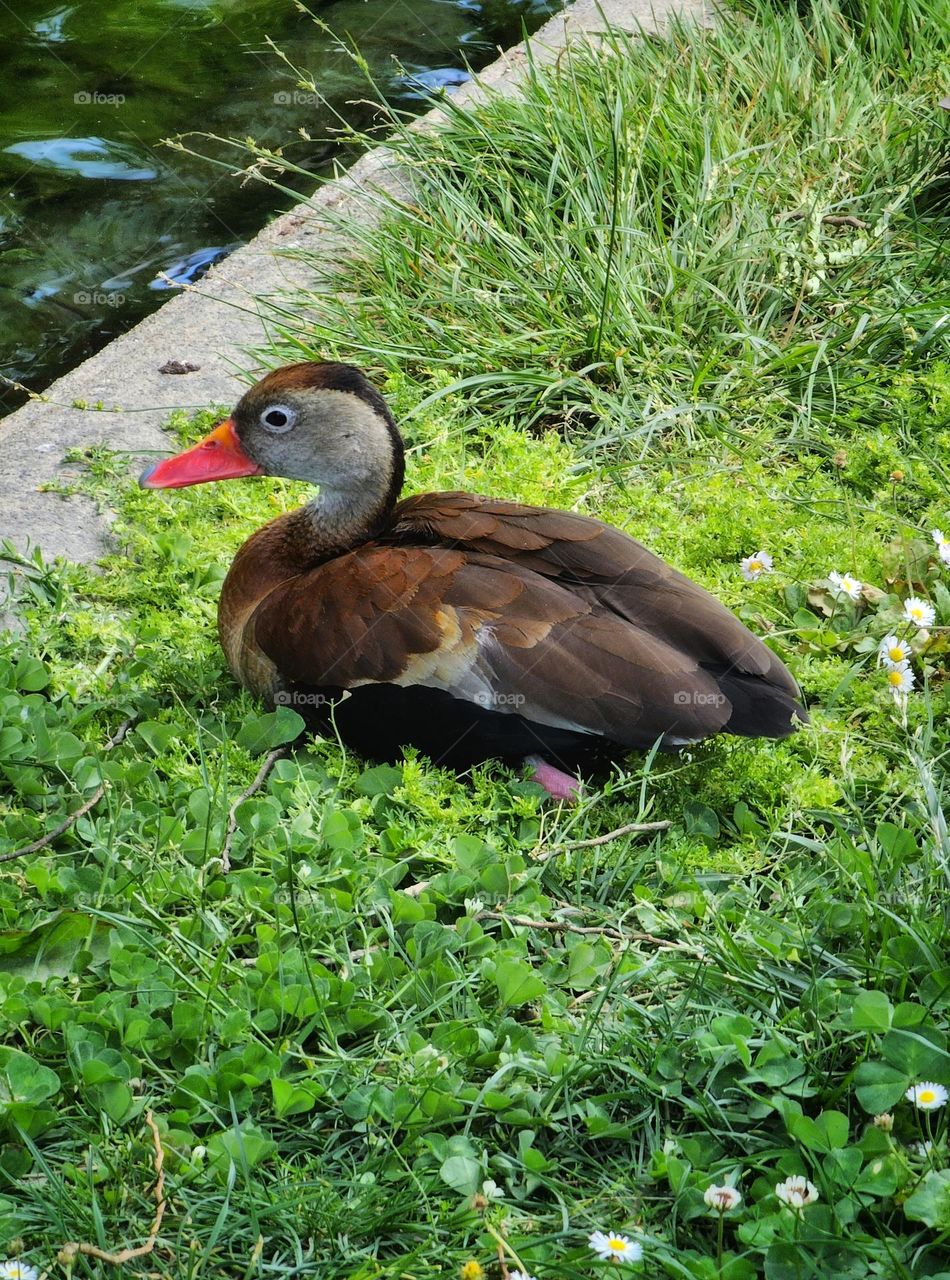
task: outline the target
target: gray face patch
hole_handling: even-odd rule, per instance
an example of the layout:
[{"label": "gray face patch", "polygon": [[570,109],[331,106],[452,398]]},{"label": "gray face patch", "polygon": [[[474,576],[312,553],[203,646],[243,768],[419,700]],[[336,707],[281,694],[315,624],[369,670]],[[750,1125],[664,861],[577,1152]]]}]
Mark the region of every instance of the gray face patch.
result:
[{"label": "gray face patch", "polygon": [[393,444],[386,422],[372,406],[352,392],[321,388],[286,391],[262,403],[260,397],[250,403],[242,402],[234,413],[242,448],[269,474],[318,484],[322,490],[351,491],[368,485],[374,488],[391,477]]}]

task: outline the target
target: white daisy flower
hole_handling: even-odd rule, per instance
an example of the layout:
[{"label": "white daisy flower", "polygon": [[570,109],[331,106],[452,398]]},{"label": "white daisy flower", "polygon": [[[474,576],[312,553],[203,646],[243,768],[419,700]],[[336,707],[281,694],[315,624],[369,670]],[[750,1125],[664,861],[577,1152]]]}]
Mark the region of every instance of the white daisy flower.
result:
[{"label": "white daisy flower", "polygon": [[939,557],[946,564],[950,564],[950,541],[939,528],[932,529],[932,536],[934,540]]},{"label": "white daisy flower", "polygon": [[933,625],[935,618],[935,608],[930,603],[917,597],[910,597],[904,603],[903,618],[921,628],[927,628]]},{"label": "white daisy flower", "polygon": [[38,1269],[28,1264],[15,1260],[7,1260],[0,1263],[0,1280],[38,1280],[40,1273]]},{"label": "white daisy flower", "polygon": [[903,667],[912,658],[912,650],[910,644],[904,640],[899,640],[894,634],[889,634],[880,642],[878,653],[878,663],[891,669]]},{"label": "white daisy flower", "polygon": [[639,1262],[643,1256],[643,1248],[638,1242],[632,1241],[627,1237],[613,1232],[607,1233],[596,1231],[589,1236],[589,1247],[602,1260],[612,1260],[618,1262]]},{"label": "white daisy flower", "polygon": [[742,1194],[735,1188],[728,1185],[711,1185],[704,1192],[704,1202],[711,1211],[719,1214],[723,1214],[736,1208],[742,1203]]},{"label": "white daisy flower", "polygon": [[815,1185],[802,1176],[790,1176],[775,1186],[775,1193],[779,1200],[795,1212],[801,1212],[805,1206],[816,1202],[820,1196]]},{"label": "white daisy flower", "polygon": [[773,566],[773,558],[766,550],[760,550],[741,560],[740,568],[744,578],[748,581],[755,581],[764,574],[772,572]]},{"label": "white daisy flower", "polygon": [[536,1277],[532,1276],[525,1272],[518,1270],[508,1272],[510,1280],[536,1280]]},{"label": "white daisy flower", "polygon": [[911,1086],[905,1093],[905,1098],[921,1110],[932,1110],[937,1109],[946,1104],[949,1096],[947,1088],[935,1082],[925,1081]]},{"label": "white daisy flower", "polygon": [[891,692],[896,696],[902,695],[911,691],[915,685],[915,679],[914,674],[908,664],[890,668],[886,673],[886,679]]},{"label": "white daisy flower", "polygon": [[847,574],[840,574],[836,571],[831,571],[828,576],[828,580],[833,590],[836,595],[846,595],[849,599],[856,601],[861,597],[862,583],[851,575]]}]

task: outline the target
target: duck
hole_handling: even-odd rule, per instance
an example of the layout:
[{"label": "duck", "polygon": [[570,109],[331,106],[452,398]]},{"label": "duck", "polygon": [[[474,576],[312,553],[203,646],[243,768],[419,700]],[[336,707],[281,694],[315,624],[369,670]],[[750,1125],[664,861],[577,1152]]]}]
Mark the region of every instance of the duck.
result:
[{"label": "duck", "polygon": [[798,685],[780,658],[715,597],[621,530],[588,515],[465,492],[430,492],[401,497],[406,465],[403,439],[385,399],[360,369],[334,361],[302,361],[271,371],[242,395],[232,413],[195,446],[149,465],[139,478],[145,489],[167,489],[243,477],[278,476],[315,484],[312,500],[264,524],[240,547],[222,585],[218,613],[219,641],[235,679],[268,705],[298,710],[308,730],[338,735],[345,745],[370,760],[398,761],[408,747],[460,773],[489,760],[532,767],[532,778],[557,800],[577,799],[583,775],[636,750],[680,750],[719,733],[781,740],[809,720]]}]

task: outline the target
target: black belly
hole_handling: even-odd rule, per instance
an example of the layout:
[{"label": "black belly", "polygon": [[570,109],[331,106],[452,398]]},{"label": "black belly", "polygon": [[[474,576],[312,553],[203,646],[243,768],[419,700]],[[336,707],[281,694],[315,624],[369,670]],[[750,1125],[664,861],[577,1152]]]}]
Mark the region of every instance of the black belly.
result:
[{"label": "black belly", "polygon": [[363,685],[343,697],[343,690],[294,684],[277,695],[276,701],[301,713],[310,730],[332,736],[335,731],[346,745],[365,757],[387,762],[398,760],[404,748],[411,745],[442,766],[462,771],[491,758],[512,762],[537,754],[568,773],[590,768],[624,754],[624,748],[607,742],[600,736],[536,723],[514,712],[500,712],[458,699],[443,691],[420,686],[404,687],[386,684]]}]

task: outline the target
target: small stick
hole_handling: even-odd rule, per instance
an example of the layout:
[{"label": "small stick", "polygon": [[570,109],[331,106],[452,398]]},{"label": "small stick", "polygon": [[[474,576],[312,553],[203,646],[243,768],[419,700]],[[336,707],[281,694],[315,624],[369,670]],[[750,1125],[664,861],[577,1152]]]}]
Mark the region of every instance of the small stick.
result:
[{"label": "small stick", "polygon": [[[10,861],[39,851],[54,842],[97,804],[105,794],[106,783],[102,782],[97,788],[93,795],[51,832],[31,843],[16,850],[0,855],[0,863]],[[103,749],[108,750],[121,743],[134,721],[133,716],[122,723]]]},{"label": "small stick", "polygon": [[[821,217],[820,221],[824,224],[832,226],[845,226],[855,229],[862,230],[867,229],[868,223],[853,215],[833,215],[829,214]],[[806,211],[798,210],[779,215],[779,221],[795,221],[803,219],[807,216]]]},{"label": "small stick", "polygon": [[121,1266],[131,1260],[150,1254],[154,1249],[161,1226],[167,1203],[164,1192],[164,1154],[159,1132],[152,1113],[149,1109],[145,1114],[145,1123],[150,1129],[155,1151],[154,1164],[156,1179],[153,1195],[156,1202],[156,1211],[150,1232],[144,1244],[115,1253],[106,1252],[94,1245],[83,1242],[67,1242],[62,1248],[57,1259],[65,1266],[70,1266],[79,1254],[116,1266]]},{"label": "small stick", "polygon": [[401,890],[402,892],[411,897],[418,897],[422,893],[429,888],[431,881],[426,880],[414,883]]},{"label": "small stick", "polygon": [[543,921],[524,916],[518,916],[492,911],[480,911],[472,919],[493,919],[520,926],[560,932],[569,932],[577,934],[595,934],[623,941],[642,941],[666,949],[678,949],[680,944],[646,933],[634,931],[625,933],[611,926],[583,926],[564,921]]},{"label": "small stick", "polygon": [[861,230],[867,229],[869,223],[853,215],[825,215],[822,219],[822,223],[833,226],[846,226],[854,229]]},{"label": "small stick", "polygon": [[[668,819],[654,822],[638,823],[630,823],[597,837],[564,843],[542,853],[531,860],[540,864],[556,854],[602,845],[627,834],[660,831],[668,829],[672,824]],[[429,888],[431,882],[427,879],[402,888],[400,891],[411,897],[416,897]]]},{"label": "small stick", "polygon": [[539,854],[533,861],[542,862],[557,854],[603,845],[628,834],[660,831],[668,829],[672,824],[670,820],[662,820],[653,822],[627,824],[597,837],[576,841],[567,842]]},{"label": "small stick", "polygon": [[508,1280],[510,1273],[507,1263],[509,1257],[513,1260],[524,1276],[529,1274],[527,1268],[517,1253],[501,1232],[504,1230],[504,1226],[497,1230],[491,1223],[485,1221],[484,1229],[496,1242],[499,1264],[504,1280]]},{"label": "small stick", "polygon": [[499,1240],[497,1244],[497,1253],[499,1266],[503,1280],[509,1280],[510,1273],[508,1269],[503,1243]]},{"label": "small stick", "polygon": [[255,794],[261,787],[278,760],[288,754],[286,747],[280,747],[269,753],[250,786],[237,798],[230,808],[225,841],[220,856],[222,874],[228,874],[230,870],[230,852],[237,829],[236,811],[241,804]]}]

